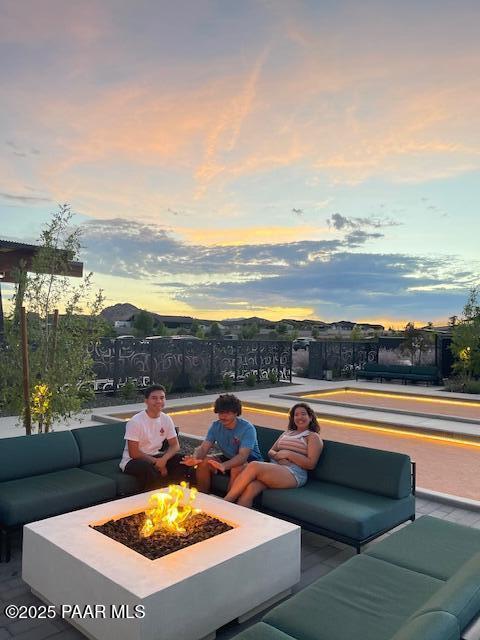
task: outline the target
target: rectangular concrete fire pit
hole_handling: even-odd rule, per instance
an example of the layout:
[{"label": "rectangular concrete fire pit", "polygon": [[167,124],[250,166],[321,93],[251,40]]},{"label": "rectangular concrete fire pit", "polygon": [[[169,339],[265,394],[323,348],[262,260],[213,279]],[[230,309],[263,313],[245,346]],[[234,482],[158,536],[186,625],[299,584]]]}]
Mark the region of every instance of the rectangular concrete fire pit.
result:
[{"label": "rectangular concrete fire pit", "polygon": [[250,612],[277,599],[300,580],[300,528],[284,521],[228,503],[216,497],[199,494],[196,503],[204,511],[235,526],[232,530],[156,560],[151,560],[94,530],[90,525],[144,510],[153,491],[29,524],[24,527],[22,578],[43,601],[59,606],[67,619],[89,637],[102,640],[197,640],[214,635],[216,629],[237,618],[247,617]]}]

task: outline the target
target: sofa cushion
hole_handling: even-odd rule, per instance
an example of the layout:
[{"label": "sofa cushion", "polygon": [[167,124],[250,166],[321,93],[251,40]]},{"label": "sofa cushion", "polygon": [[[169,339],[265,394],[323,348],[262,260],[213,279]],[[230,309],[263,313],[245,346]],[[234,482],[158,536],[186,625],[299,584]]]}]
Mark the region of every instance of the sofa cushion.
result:
[{"label": "sofa cushion", "polygon": [[373,640],[388,640],[416,610],[421,603],[426,601],[438,589],[442,582],[434,578],[405,569],[368,556],[359,555],[340,566],[271,611],[262,620],[299,640],[351,640],[358,638]]},{"label": "sofa cushion", "polygon": [[246,629],[242,632],[234,636],[235,640],[292,640],[293,637],[263,622],[260,622]]},{"label": "sofa cushion", "polygon": [[416,616],[409,620],[390,640],[459,640],[460,636],[460,631],[458,621],[455,617],[450,614],[443,611],[435,611]]},{"label": "sofa cushion", "polygon": [[369,555],[443,580],[447,580],[456,573],[465,562],[474,554],[480,550],[480,530],[429,516],[423,516],[386,539],[373,545],[365,552]]},{"label": "sofa cushion", "polygon": [[376,533],[389,529],[412,516],[415,510],[414,496],[398,500],[360,491],[343,486],[313,480],[309,480],[305,486],[295,489],[265,490],[262,495],[262,508],[282,514],[317,527],[361,541]]},{"label": "sofa cushion", "polygon": [[116,490],[116,495],[123,496],[133,495],[141,490],[140,484],[136,478],[121,471],[119,464],[120,459],[116,459],[114,460],[110,460],[88,464],[81,468],[85,470],[85,471],[109,478],[115,482]]},{"label": "sofa cushion", "polygon": [[[6,526],[14,526],[31,522],[74,510],[83,507],[114,498],[115,494],[115,483],[111,479],[76,468],[40,475],[0,483],[0,522]],[[39,436],[28,436],[34,438]]]},{"label": "sofa cushion", "polygon": [[112,459],[116,458],[120,461],[125,445],[125,422],[116,423],[73,429],[72,433],[78,445],[80,452],[80,463],[82,466],[93,463]]},{"label": "sofa cushion", "polygon": [[80,460],[79,450],[75,440],[70,431],[24,436],[19,436],[8,438],[2,438],[0,449],[0,482],[17,479],[79,466]]},{"label": "sofa cushion", "polygon": [[410,459],[407,455],[403,454],[364,447],[326,440],[318,464],[311,474],[314,479],[345,486],[392,498],[404,498],[411,494],[411,472]]},{"label": "sofa cushion", "polygon": [[464,564],[420,609],[419,613],[441,610],[445,611],[453,615],[458,619],[461,629],[464,629],[478,614],[480,610],[480,553],[477,553]]},{"label": "sofa cushion", "polygon": [[284,432],[277,429],[272,429],[267,427],[255,425],[259,447],[261,453],[265,461],[268,461],[268,452],[274,443],[280,436]]}]

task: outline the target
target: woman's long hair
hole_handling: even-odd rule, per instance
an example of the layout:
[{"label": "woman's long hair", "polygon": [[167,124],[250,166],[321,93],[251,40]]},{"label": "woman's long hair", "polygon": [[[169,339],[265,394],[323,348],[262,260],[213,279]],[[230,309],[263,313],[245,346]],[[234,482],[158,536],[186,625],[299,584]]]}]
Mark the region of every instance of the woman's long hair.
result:
[{"label": "woman's long hair", "polygon": [[310,418],[310,422],[308,428],[310,431],[318,433],[320,432],[320,427],[317,420],[315,413],[309,405],[305,403],[301,402],[296,404],[290,409],[289,413],[289,417],[288,430],[297,430],[294,420],[294,416],[296,409],[301,408],[305,409],[307,413]]}]

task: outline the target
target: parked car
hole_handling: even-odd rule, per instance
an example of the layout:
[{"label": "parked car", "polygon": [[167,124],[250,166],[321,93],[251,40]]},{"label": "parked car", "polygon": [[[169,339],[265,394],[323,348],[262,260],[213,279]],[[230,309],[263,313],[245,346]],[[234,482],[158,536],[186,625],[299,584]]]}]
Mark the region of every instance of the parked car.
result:
[{"label": "parked car", "polygon": [[313,339],[309,338],[299,338],[293,341],[293,349],[296,351],[300,349],[308,350],[309,346]]}]

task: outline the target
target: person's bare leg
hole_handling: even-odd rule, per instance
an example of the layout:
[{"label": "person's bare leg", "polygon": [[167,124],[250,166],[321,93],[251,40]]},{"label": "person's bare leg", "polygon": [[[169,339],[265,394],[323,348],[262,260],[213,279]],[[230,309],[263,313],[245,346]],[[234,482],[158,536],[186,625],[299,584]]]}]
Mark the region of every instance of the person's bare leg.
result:
[{"label": "person's bare leg", "polygon": [[250,508],[251,507],[256,496],[260,494],[267,487],[261,482],[256,480],[251,482],[237,500],[237,504],[246,507]]},{"label": "person's bare leg", "polygon": [[203,459],[198,465],[196,469],[196,479],[198,491],[204,493],[210,493],[211,481],[212,467],[208,464],[207,459]]},{"label": "person's bare leg", "polygon": [[235,480],[242,472],[247,466],[247,462],[245,464],[230,468],[230,477],[228,487],[228,491],[230,490]]},{"label": "person's bare leg", "polygon": [[235,502],[247,487],[249,483],[256,479],[259,465],[265,465],[271,463],[255,462],[251,462],[240,472],[232,483],[231,487],[224,498],[226,501]]}]

